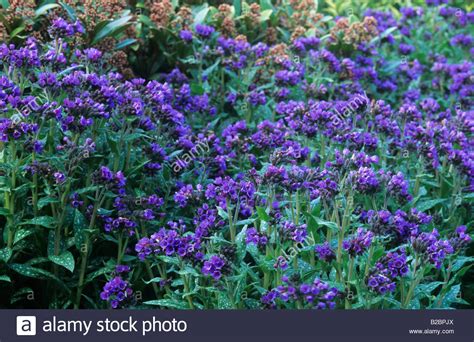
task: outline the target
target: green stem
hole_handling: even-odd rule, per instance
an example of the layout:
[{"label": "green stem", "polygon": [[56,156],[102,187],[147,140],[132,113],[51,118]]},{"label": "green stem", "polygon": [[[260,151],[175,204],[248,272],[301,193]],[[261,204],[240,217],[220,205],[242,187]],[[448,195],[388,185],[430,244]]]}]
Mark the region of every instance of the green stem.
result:
[{"label": "green stem", "polygon": [[444,278],[444,282],[439,294],[439,297],[437,303],[437,307],[440,307],[444,298],[446,289],[448,285],[449,280],[451,275],[453,263],[454,262],[450,261],[449,265],[446,271],[445,277]]},{"label": "green stem", "polygon": [[[150,278],[150,280],[154,279],[155,277],[153,273],[153,271],[148,260],[145,260],[145,266],[148,274]],[[157,282],[152,282],[152,286],[156,299],[159,299],[160,297],[159,289],[156,283]]]},{"label": "green stem", "polygon": [[9,202],[8,207],[10,215],[7,220],[8,224],[8,237],[7,244],[8,248],[12,248],[13,244],[14,237],[15,231],[15,226],[13,220],[15,212],[15,195],[14,190],[16,186],[16,167],[15,163],[16,155],[16,147],[15,143],[10,144],[12,164],[11,182],[11,186],[9,196],[5,196],[5,203]]},{"label": "green stem", "polygon": [[[354,262],[355,258],[351,257],[350,256],[350,260],[347,278],[347,287],[349,290],[350,292],[351,288],[351,283],[353,272],[354,266]],[[351,304],[350,299],[349,301],[346,297],[345,302],[345,307],[346,309],[350,309],[352,305]]]},{"label": "green stem", "polygon": [[230,202],[227,198],[226,200],[227,214],[228,214],[229,226],[231,241],[233,243],[235,243],[236,235],[236,229],[233,223],[233,218],[232,213],[230,207]]},{"label": "green stem", "polygon": [[[186,294],[185,296],[188,302],[189,307],[190,309],[194,309],[194,305],[192,300],[192,296],[193,295],[189,294],[190,290],[189,285],[189,279],[188,275],[183,275],[183,278],[184,290]],[[184,270],[184,265],[182,262],[181,266],[181,270]]]},{"label": "green stem", "polygon": [[413,293],[420,280],[423,275],[423,270],[420,270],[418,276],[416,273],[417,269],[419,265],[419,258],[420,257],[416,256],[414,268],[412,274],[414,278],[411,283],[408,290],[404,303],[402,303],[402,308],[407,308],[410,303],[411,299],[412,299]]},{"label": "green stem", "polygon": [[117,256],[117,265],[119,265],[121,261],[122,255],[122,237],[123,233],[121,232],[120,231],[118,239]]},{"label": "green stem", "polygon": [[[88,232],[85,232],[85,241],[82,252],[82,257],[80,269],[80,273],[78,282],[77,287],[77,291],[74,308],[79,309],[83,289],[84,285],[85,275],[87,267],[87,260],[90,253],[90,236]],[[94,228],[98,210],[101,206],[105,198],[105,189],[99,192],[99,190],[96,191],[95,202],[91,219],[88,229],[88,231],[92,230]]]},{"label": "green stem", "polygon": [[366,264],[365,272],[364,273],[364,277],[366,278],[368,276],[370,269],[371,260],[373,255],[374,250],[374,246],[372,244],[369,249],[369,252]]}]

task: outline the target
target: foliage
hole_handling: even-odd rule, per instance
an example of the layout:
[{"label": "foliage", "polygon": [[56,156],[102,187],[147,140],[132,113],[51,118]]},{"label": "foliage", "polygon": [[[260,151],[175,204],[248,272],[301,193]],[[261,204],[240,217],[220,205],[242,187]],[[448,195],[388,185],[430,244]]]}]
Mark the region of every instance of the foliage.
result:
[{"label": "foliage", "polygon": [[171,1],[43,2],[12,8],[7,0],[1,2],[0,87],[0,271],[1,307],[226,309],[231,308],[408,308],[462,308],[474,305],[471,237],[473,226],[474,155],[473,66],[472,9],[461,3],[447,6],[443,1],[412,2],[419,7],[407,7],[402,1],[276,1],[186,4]]}]

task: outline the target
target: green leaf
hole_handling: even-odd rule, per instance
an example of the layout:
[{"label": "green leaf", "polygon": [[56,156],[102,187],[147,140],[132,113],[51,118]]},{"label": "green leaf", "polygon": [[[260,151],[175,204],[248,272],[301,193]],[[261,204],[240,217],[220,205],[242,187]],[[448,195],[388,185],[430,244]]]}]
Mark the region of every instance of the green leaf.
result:
[{"label": "green leaf", "polygon": [[6,248],[0,249],[0,261],[8,262],[10,259],[12,255],[12,251],[11,248],[5,247]]},{"label": "green leaf", "polygon": [[472,267],[472,263],[474,263],[474,257],[462,256],[458,256],[452,267],[452,272],[456,272],[460,270],[466,262],[467,263],[471,263],[470,267],[471,265]]},{"label": "green leaf", "polygon": [[10,34],[10,38],[13,38],[19,35],[19,34],[25,30],[25,26],[23,25],[22,25],[18,27],[13,30]]},{"label": "green leaf", "polygon": [[251,309],[260,309],[262,306],[261,302],[258,300],[250,298],[246,298],[248,299],[244,299],[244,303],[246,307],[246,308]]},{"label": "green leaf", "polygon": [[265,208],[257,206],[256,208],[258,216],[261,220],[265,222],[269,222],[271,219],[271,218],[266,211]]},{"label": "green leaf", "polygon": [[474,199],[474,193],[470,193],[465,195],[462,197],[465,199]]},{"label": "green leaf", "polygon": [[262,11],[269,10],[269,9],[273,9],[273,6],[271,0],[260,0],[260,6]]},{"label": "green leaf", "polygon": [[49,10],[54,8],[59,7],[59,4],[51,3],[53,4],[46,4],[38,8],[35,12],[35,14],[37,17],[45,13]]},{"label": "green leaf", "polygon": [[14,240],[13,244],[15,245],[18,242],[30,235],[34,233],[34,231],[30,229],[20,229],[15,232]]},{"label": "green leaf", "polygon": [[177,271],[178,274],[183,275],[192,275],[196,277],[199,277],[199,273],[193,268],[189,266],[185,266],[183,270],[181,270]]},{"label": "green leaf", "polygon": [[49,197],[43,197],[38,200],[38,209],[41,209],[49,204],[54,203],[59,203],[59,201],[57,198]]},{"label": "green leaf", "polygon": [[268,20],[271,16],[273,11],[272,9],[268,9],[270,10],[265,10],[260,13],[260,22],[264,22]]},{"label": "green leaf", "polygon": [[40,216],[42,217],[37,217],[30,220],[28,220],[20,224],[21,225],[37,225],[42,226],[48,228],[52,228],[55,226],[56,222],[56,221],[53,217],[47,216]]},{"label": "green leaf", "polygon": [[445,295],[442,302],[442,307],[445,308],[449,308],[454,303],[459,302],[460,296],[460,283],[456,285],[452,286],[449,290]]},{"label": "green leaf", "polygon": [[234,8],[235,16],[238,16],[237,17],[241,15],[242,8],[241,7],[241,1],[243,0],[234,0],[233,3]]},{"label": "green leaf", "polygon": [[147,26],[151,28],[156,28],[156,26],[153,22],[148,16],[144,15],[139,15],[138,17],[139,21],[140,21]]},{"label": "green leaf", "polygon": [[154,283],[158,283],[162,281],[164,279],[160,277],[155,277],[147,281],[144,280],[144,283],[147,284]]},{"label": "green leaf", "polygon": [[96,278],[105,274],[109,274],[112,271],[110,267],[104,267],[100,269],[95,271],[88,274],[86,278],[85,283],[88,283],[92,281]]},{"label": "green leaf", "polygon": [[9,276],[5,275],[1,275],[0,277],[0,281],[9,282],[11,282],[11,280]]},{"label": "green leaf", "polygon": [[80,249],[81,248],[83,244],[85,239],[84,235],[84,231],[88,228],[86,220],[83,214],[77,209],[75,209],[74,212],[74,221],[73,226],[74,232],[75,244],[76,248]]},{"label": "green leaf", "polygon": [[228,213],[222,208],[218,206],[218,208],[217,206],[219,216],[226,220],[228,219]]},{"label": "green leaf", "polygon": [[[75,193],[79,194],[80,195],[85,193],[92,192],[97,190],[98,186],[94,185],[95,186],[91,186],[80,189],[75,191]],[[109,141],[108,143],[110,143]]]},{"label": "green leaf", "polygon": [[420,303],[419,299],[415,298],[411,300],[408,306],[408,308],[412,310],[416,310],[420,309]]},{"label": "green leaf", "polygon": [[204,22],[207,15],[209,11],[209,6],[208,8],[206,4],[206,7],[205,7],[198,12],[194,18],[194,23],[197,24],[201,24]]},{"label": "green leaf", "polygon": [[49,258],[52,262],[58,265],[62,266],[68,270],[72,273],[74,271],[75,265],[75,261],[73,256],[71,252],[67,251],[65,251],[60,255],[56,256],[54,255],[50,255]]},{"label": "green leaf", "polygon": [[[34,299],[34,292],[31,288],[27,287],[24,287],[20,289],[13,294],[10,299],[10,304],[13,304],[21,300],[25,299],[25,296],[23,295],[26,295],[26,299],[30,299],[30,301],[33,297]],[[31,298],[31,299],[29,297],[32,296]]]},{"label": "green leaf", "polygon": [[129,38],[120,42],[115,45],[115,49],[118,50],[122,49],[137,42],[137,40],[135,39]]},{"label": "green leaf", "polygon": [[219,65],[220,61],[220,59],[216,59],[218,60],[212,65],[203,71],[202,75],[206,77],[210,75]]},{"label": "green leaf", "polygon": [[244,259],[246,252],[246,245],[245,240],[247,228],[247,226],[244,226],[242,230],[238,233],[236,237],[237,251],[237,257],[240,263]]},{"label": "green leaf", "polygon": [[315,220],[318,225],[327,227],[331,229],[332,230],[337,231],[338,229],[338,227],[336,223],[335,222],[327,221],[318,217],[314,217]]},{"label": "green leaf", "polygon": [[133,16],[129,15],[117,19],[110,22],[100,29],[94,37],[91,44],[95,44],[101,40],[111,35],[118,30],[125,27]]},{"label": "green leaf", "polygon": [[10,267],[13,270],[23,276],[38,279],[50,279],[54,280],[59,284],[70,294],[70,289],[61,280],[51,273],[45,270],[22,264],[11,264]]},{"label": "green leaf", "polygon": [[422,212],[426,211],[430,209],[439,204],[446,202],[447,199],[432,199],[434,200],[429,200],[421,202],[417,205],[417,209]]},{"label": "green leaf", "polygon": [[200,84],[196,83],[191,83],[190,87],[193,94],[198,95],[203,95],[204,93],[204,89]]},{"label": "green leaf", "polygon": [[229,299],[228,294],[225,292],[219,292],[218,295],[218,309],[231,309],[234,307]]},{"label": "green leaf", "polygon": [[179,259],[176,257],[171,257],[163,255],[159,256],[156,258],[168,264],[170,264],[179,265],[180,263]]},{"label": "green leaf", "polygon": [[72,7],[61,1],[59,3],[64,9],[65,10],[72,21],[76,21],[77,19],[74,9]]},{"label": "green leaf", "polygon": [[441,285],[445,283],[441,282],[437,281],[438,282],[433,282],[426,284],[422,284],[418,285],[416,289],[416,293],[419,293],[424,294],[427,296],[431,295],[432,292]]},{"label": "green leaf", "polygon": [[9,210],[4,208],[0,208],[0,216],[8,216],[10,215],[10,211]]},{"label": "green leaf", "polygon": [[175,309],[188,309],[188,305],[186,303],[173,300],[169,299],[162,299],[158,300],[153,300],[145,302],[143,304],[155,306],[160,306]]},{"label": "green leaf", "polygon": [[0,0],[0,6],[5,10],[9,8],[10,4],[8,0]]}]

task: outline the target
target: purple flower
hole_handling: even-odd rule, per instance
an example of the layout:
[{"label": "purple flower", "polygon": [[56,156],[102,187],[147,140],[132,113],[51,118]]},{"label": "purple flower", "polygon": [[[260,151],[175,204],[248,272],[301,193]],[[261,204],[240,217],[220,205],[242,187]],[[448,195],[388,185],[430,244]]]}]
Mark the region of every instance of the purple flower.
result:
[{"label": "purple flower", "polygon": [[409,183],[405,179],[402,173],[399,172],[391,178],[388,183],[387,189],[390,195],[397,199],[402,203],[407,203],[405,202],[411,201],[412,197],[408,192]]},{"label": "purple flower", "polygon": [[66,181],[66,177],[63,173],[57,172],[56,171],[53,175],[55,180],[55,183],[59,185],[64,183]]},{"label": "purple flower", "polygon": [[71,202],[70,202],[72,207],[74,208],[78,208],[82,206],[85,203],[81,200],[80,199],[79,194],[75,192],[70,197]]},{"label": "purple flower", "polygon": [[103,166],[94,173],[92,179],[95,184],[100,184],[105,186],[111,190],[115,191],[122,196],[125,192],[126,179],[122,171],[118,171],[115,173],[111,171],[108,167]]},{"label": "purple flower", "polygon": [[278,256],[280,257],[277,257],[275,264],[272,266],[276,269],[286,270],[288,267],[288,261],[282,256]]},{"label": "purple flower", "polygon": [[358,228],[355,235],[351,239],[344,240],[343,244],[343,248],[353,257],[358,255],[362,255],[370,246],[372,242],[374,235],[372,232],[365,230],[361,228]]},{"label": "purple flower", "polygon": [[472,36],[470,35],[460,34],[458,34],[454,36],[450,41],[452,45],[459,45],[463,46],[470,47],[473,45],[474,40]]},{"label": "purple flower", "polygon": [[128,273],[130,271],[130,267],[126,265],[116,265],[115,272],[119,274],[122,273]]},{"label": "purple flower", "polygon": [[249,103],[254,106],[260,105],[264,105],[267,101],[265,94],[263,91],[253,91],[249,93],[248,98]]},{"label": "purple flower", "polygon": [[240,203],[240,213],[247,217],[252,213],[250,212],[251,208],[254,204],[255,187],[253,183],[242,180],[236,181],[227,176],[225,178],[217,177],[214,181],[214,183],[208,185],[205,193],[206,199],[215,199],[219,206],[227,209],[228,203],[233,204]]},{"label": "purple flower", "polygon": [[47,87],[45,86],[53,87],[58,85],[58,81],[55,73],[47,72],[40,72],[38,76],[38,85],[40,85],[42,87]]},{"label": "purple flower", "polygon": [[144,237],[139,240],[135,246],[135,250],[140,260],[144,260],[150,255],[155,252],[155,251],[158,247],[157,246],[153,241],[146,237]]},{"label": "purple flower", "polygon": [[208,38],[213,34],[215,30],[214,27],[200,24],[197,24],[195,28],[196,33],[202,38]]},{"label": "purple flower", "polygon": [[454,249],[454,251],[459,251],[468,246],[472,240],[471,236],[470,235],[466,233],[467,229],[467,227],[463,225],[456,228],[455,233],[451,239],[449,240]]},{"label": "purple flower", "polygon": [[283,224],[282,228],[282,232],[284,237],[288,237],[295,242],[300,243],[304,242],[307,236],[307,228],[306,224],[298,225],[295,224],[289,221],[285,221]]},{"label": "purple flower", "polygon": [[109,233],[111,232],[122,231],[127,232],[129,236],[133,236],[135,233],[135,228],[139,225],[134,220],[126,217],[118,217],[114,218],[106,215],[101,215],[100,217],[103,222],[104,230]]},{"label": "purple flower", "polygon": [[211,276],[217,281],[218,280],[222,277],[222,273],[223,269],[226,264],[225,260],[217,255],[214,255],[209,258],[209,260],[205,261],[203,266],[202,268],[202,272],[204,275]]},{"label": "purple flower", "polygon": [[258,232],[257,229],[252,227],[253,228],[248,228],[246,232],[246,244],[254,244],[261,247],[266,245],[268,241],[267,237],[263,234]]},{"label": "purple flower", "polygon": [[180,38],[184,40],[184,41],[188,43],[192,41],[193,37],[193,35],[191,31],[186,30],[182,30],[181,32],[180,30]]},{"label": "purple flower", "polygon": [[125,307],[130,304],[134,301],[133,295],[133,291],[127,280],[123,280],[121,276],[116,276],[104,285],[102,292],[100,294],[100,298],[105,301],[109,302],[113,309],[121,308]]},{"label": "purple flower", "polygon": [[318,256],[319,259],[329,263],[333,260],[335,259],[335,254],[333,250],[331,248],[328,242],[324,242],[323,244],[315,246],[315,251]]},{"label": "purple flower", "polygon": [[395,281],[398,277],[402,277],[408,274],[407,258],[404,249],[399,252],[390,252],[385,256],[379,260],[368,276],[367,284],[371,290],[382,295],[388,292],[393,292],[396,287]]},{"label": "purple flower", "polygon": [[72,24],[61,18],[57,18],[53,20],[51,28],[51,32],[54,36],[61,37],[68,37],[72,36],[77,33],[84,33],[84,29],[81,23],[78,21]]},{"label": "purple flower", "polygon": [[198,236],[191,234],[182,235],[178,232],[176,223],[170,222],[172,229],[161,228],[158,232],[152,234],[149,238],[145,237],[139,240],[135,247],[135,251],[136,251],[140,260],[144,260],[153,254],[156,255],[177,256],[181,258],[189,258],[200,259],[201,253],[201,243]]},{"label": "purple flower", "polygon": [[215,229],[221,227],[226,223],[221,219],[219,219],[218,213],[216,209],[212,209],[207,203],[201,206],[203,207],[198,208],[195,216],[192,223],[196,226],[195,233],[198,238],[202,237],[206,237]]},{"label": "purple flower", "polygon": [[187,206],[189,201],[193,199],[198,199],[202,188],[199,184],[197,187],[197,190],[194,190],[192,185],[190,184],[186,184],[188,185],[184,185],[175,193],[174,198],[175,202],[181,207],[183,208]]},{"label": "purple flower", "polygon": [[376,192],[379,186],[379,181],[376,174],[372,168],[366,167],[361,167],[356,171],[351,171],[349,174],[348,180],[354,189],[355,190],[362,193],[369,194]]},{"label": "purple flower", "polygon": [[323,309],[334,309],[336,305],[335,300],[340,292],[334,287],[330,287],[329,284],[317,278],[311,283],[303,283],[299,284],[295,281],[283,275],[282,280],[283,284],[269,291],[262,296],[261,300],[265,307],[270,308],[276,308],[280,300],[282,303],[293,303],[299,300],[306,308]]},{"label": "purple flower", "polygon": [[102,57],[102,53],[100,50],[93,48],[89,48],[84,50],[85,56],[86,54],[87,59],[93,62],[97,61]]},{"label": "purple flower", "polygon": [[411,238],[411,243],[415,252],[419,255],[426,261],[433,265],[439,269],[442,265],[445,258],[449,255],[454,253],[455,251],[449,240],[443,240],[439,238],[439,234],[437,229],[433,229],[431,233],[422,232],[417,236]]}]

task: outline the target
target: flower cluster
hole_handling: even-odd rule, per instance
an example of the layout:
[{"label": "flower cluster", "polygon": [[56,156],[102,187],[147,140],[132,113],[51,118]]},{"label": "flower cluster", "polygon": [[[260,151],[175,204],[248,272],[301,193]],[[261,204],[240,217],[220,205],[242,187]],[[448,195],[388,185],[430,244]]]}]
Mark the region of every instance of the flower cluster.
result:
[{"label": "flower cluster", "polygon": [[195,234],[180,235],[178,231],[170,229],[163,228],[149,237],[144,237],[139,240],[135,246],[135,250],[141,260],[145,260],[148,256],[153,255],[178,256],[182,258],[190,257],[200,260],[203,256],[201,252],[200,253],[201,244],[200,240],[193,235]]},{"label": "flower cluster", "polygon": [[107,166],[103,166],[93,174],[93,179],[94,183],[105,187],[110,190],[115,191],[119,194],[124,194],[125,192],[126,179],[122,171],[112,172]]},{"label": "flower cluster", "polygon": [[307,225],[305,224],[297,225],[292,222],[288,221],[284,221],[282,225],[282,233],[283,237],[287,237],[295,242],[300,243],[304,242],[307,236]]},{"label": "flower cluster", "polygon": [[334,260],[336,256],[333,249],[331,247],[327,241],[323,243],[323,244],[315,246],[315,251],[319,259],[325,262],[329,263],[333,260]]},{"label": "flower cluster", "polygon": [[125,280],[123,280],[121,276],[117,275],[112,279],[104,285],[102,292],[100,294],[100,298],[105,301],[109,302],[113,309],[121,308],[125,307],[130,304],[134,302],[133,290],[129,282]]},{"label": "flower cluster", "polygon": [[[23,251],[2,255],[9,267],[0,268],[1,289],[14,294],[18,283],[28,287],[29,278],[17,268],[41,260],[64,283],[43,300],[43,306],[88,308],[101,298],[115,309],[135,305],[132,288],[160,307],[227,308],[227,298],[237,307],[316,308],[355,307],[364,303],[372,307],[383,297],[383,307],[406,306],[432,283],[444,282],[443,289],[430,292],[437,300],[420,299],[420,306],[456,307],[466,304],[452,295],[458,288],[468,291],[471,273],[459,276],[471,260],[472,196],[474,189],[474,114],[473,13],[469,6],[453,5],[444,0],[429,0],[414,7],[401,2],[394,13],[383,3],[374,8],[355,9],[350,18],[325,5],[315,11],[312,0],[290,0],[276,11],[269,3],[242,2],[242,8],[225,4],[176,5],[177,1],[65,1],[43,7],[33,1],[12,1],[3,12],[0,28],[0,201],[1,251]],[[352,301],[335,290],[349,286],[357,301]],[[102,292],[86,284],[92,279],[106,283]],[[51,287],[40,278],[33,285]],[[447,264],[453,265],[450,272],[439,272]]]},{"label": "flower cluster", "polygon": [[284,284],[277,287],[271,290],[261,297],[261,301],[269,308],[275,307],[277,301],[279,300],[283,302],[293,302],[300,301],[305,307],[317,309],[331,309],[335,308],[335,300],[339,293],[339,291],[334,287],[332,287],[327,283],[317,278],[311,283],[302,283],[298,285],[296,280],[295,281],[285,276],[281,279]]},{"label": "flower cluster", "polygon": [[358,170],[350,172],[348,180],[355,191],[362,193],[368,194],[376,192],[380,184],[377,176],[374,170],[368,167],[362,166]]},{"label": "flower cluster", "polygon": [[416,253],[422,257],[424,261],[425,260],[439,269],[442,265],[446,257],[454,252],[454,249],[449,240],[444,240],[439,238],[439,234],[437,229],[433,229],[431,233],[422,232],[417,236],[412,238],[411,242]]},{"label": "flower cluster", "polygon": [[261,246],[265,246],[267,244],[268,240],[267,236],[262,233],[259,233],[256,228],[251,227],[253,228],[248,228],[246,232],[246,238],[245,240],[246,244],[254,244],[261,247]]},{"label": "flower cluster", "polygon": [[343,241],[343,248],[353,257],[358,256],[356,255],[361,255],[371,246],[374,235],[372,232],[365,230],[361,228],[358,228],[355,235],[349,239]]},{"label": "flower cluster", "polygon": [[221,278],[223,274],[222,274],[226,267],[226,263],[225,259],[221,258],[220,256],[214,255],[209,258],[209,260],[205,261],[203,266],[202,269],[202,273],[207,276],[212,276],[213,279],[217,281]]},{"label": "flower cluster", "polygon": [[367,284],[371,290],[383,295],[388,292],[393,292],[396,287],[395,281],[398,277],[402,277],[408,274],[409,271],[407,263],[407,257],[405,251],[401,250],[400,252],[388,252],[382,259],[378,261],[374,268],[368,276]]}]

